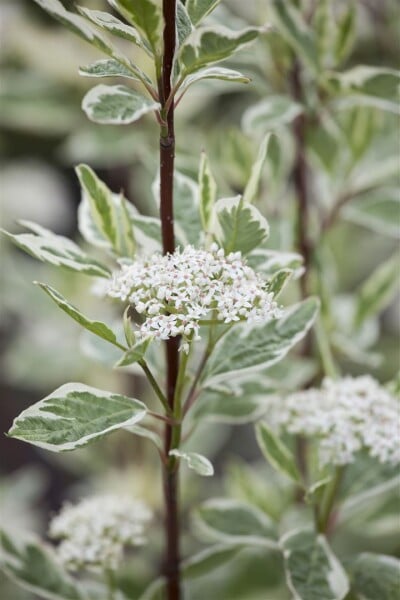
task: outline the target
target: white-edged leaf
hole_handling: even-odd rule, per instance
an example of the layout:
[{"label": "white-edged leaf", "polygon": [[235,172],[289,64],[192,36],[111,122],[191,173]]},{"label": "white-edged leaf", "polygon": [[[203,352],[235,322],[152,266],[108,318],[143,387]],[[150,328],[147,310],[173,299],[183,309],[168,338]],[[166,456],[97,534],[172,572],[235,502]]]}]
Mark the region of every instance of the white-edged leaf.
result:
[{"label": "white-edged leaf", "polygon": [[115,334],[104,322],[90,320],[85,316],[75,307],[70,303],[56,290],[48,285],[38,282],[34,282],[40,286],[51,299],[67,314],[87,330],[101,338],[120,348],[124,348],[118,342]]},{"label": "white-edged leaf", "polygon": [[366,318],[381,311],[388,305],[399,286],[400,281],[399,258],[397,253],[378,267],[363,284],[357,296],[357,307],[355,317],[355,324],[357,328],[363,323]]},{"label": "white-edged leaf", "polygon": [[142,425],[132,425],[124,427],[124,429],[130,432],[135,435],[148,439],[153,442],[153,443],[159,450],[163,450],[163,442],[160,436],[156,432],[146,428],[146,426]]},{"label": "white-edged leaf", "polygon": [[217,185],[210,167],[209,161],[204,151],[201,155],[199,171],[199,194],[200,200],[199,207],[202,226],[204,231],[208,231],[211,224],[213,213],[213,209],[216,199],[217,189]]},{"label": "white-edged leaf", "polygon": [[240,48],[256,39],[260,32],[259,28],[250,27],[241,31],[233,31],[222,26],[196,29],[189,37],[181,48],[179,56],[179,60],[182,66],[183,75],[188,75],[197,71],[213,63],[218,62],[227,58]]},{"label": "white-edged leaf", "polygon": [[267,221],[256,207],[250,204],[247,204],[241,196],[233,198],[226,198],[218,200],[215,205],[216,227],[215,236],[219,244],[228,252],[241,251],[243,255],[248,253],[263,242],[269,236],[269,226]]},{"label": "white-edged leaf", "polygon": [[262,174],[262,170],[267,156],[268,146],[270,138],[269,132],[263,139],[260,145],[256,161],[253,166],[251,171],[250,176],[245,188],[243,195],[243,200],[247,203],[251,203],[256,200],[260,184]]},{"label": "white-edged leaf", "polygon": [[292,271],[295,278],[298,278],[303,272],[303,258],[300,254],[289,252],[284,252],[260,248],[256,248],[247,256],[247,261],[250,266],[265,277],[271,277],[278,272],[284,269],[288,269]]},{"label": "white-edged leaf", "polygon": [[282,473],[297,483],[301,482],[301,476],[296,465],[295,457],[289,449],[269,427],[263,422],[256,425],[256,436],[258,444],[264,456],[274,469],[281,473]]},{"label": "white-edged leaf", "polygon": [[319,67],[319,58],[314,33],[302,16],[299,9],[291,2],[284,0],[272,0],[271,5],[271,16],[273,24],[276,26],[279,32],[292,49],[305,61],[312,70],[318,71]]},{"label": "white-edged leaf", "polygon": [[14,421],[8,435],[44,449],[56,452],[70,451],[83,446],[115,430],[136,424],[146,416],[146,406],[138,400],[114,393],[101,390],[79,383],[69,383],[60,387],[40,401],[22,412]]},{"label": "white-edged leaf", "polygon": [[320,305],[316,298],[310,298],[293,306],[285,311],[284,316],[280,319],[261,324],[238,324],[218,342],[206,368],[204,378],[208,385],[212,382],[227,377],[229,373],[248,372],[254,371],[271,366],[283,358],[295,344],[303,338],[311,327],[316,317]]},{"label": "white-edged leaf", "polygon": [[343,600],[349,591],[349,583],[344,569],[330,548],[325,536],[317,535],[312,531],[307,529],[301,529],[289,533],[281,538],[280,543],[284,556],[286,576],[289,588],[295,600]]},{"label": "white-edged leaf", "polygon": [[276,547],[276,533],[274,525],[268,516],[257,507],[242,501],[220,498],[205,501],[195,512],[195,522],[200,532],[205,534],[208,539],[225,543],[253,545],[258,545],[270,547]]},{"label": "white-edged leaf", "polygon": [[13,539],[4,531],[0,531],[1,560],[0,567],[4,573],[20,586],[35,596],[48,600],[87,600],[88,597],[78,582],[68,575],[54,559],[54,549],[47,546],[32,536],[17,540]]},{"label": "white-edged leaf", "polygon": [[130,70],[120,62],[111,58],[109,59],[102,59],[90,64],[86,66],[81,66],[79,69],[79,74],[83,76],[96,78],[109,77],[123,77],[138,80],[138,77]]},{"label": "white-edged leaf", "polygon": [[274,273],[268,282],[268,291],[273,294],[276,299],[283,290],[288,282],[289,282],[293,275],[293,270],[285,268],[278,271]]},{"label": "white-edged leaf", "polygon": [[132,123],[136,121],[146,114],[160,109],[160,104],[151,99],[144,96],[138,92],[123,85],[109,86],[101,84],[91,89],[85,96],[82,102],[82,108],[90,120],[97,123],[106,124],[120,125]]},{"label": "white-edged leaf", "polygon": [[111,273],[108,268],[86,254],[73,242],[67,238],[54,234],[50,231],[42,227],[28,221],[20,221],[20,224],[34,232],[32,233],[12,234],[5,231],[1,230],[14,244],[32,256],[43,262],[56,266],[64,267],[70,270],[97,277],[109,277]]},{"label": "white-edged leaf", "polygon": [[358,199],[353,200],[342,210],[342,214],[345,219],[374,231],[397,239],[400,238],[400,198],[398,190],[393,188],[389,188],[376,192],[372,192]]},{"label": "white-edged leaf", "polygon": [[277,96],[270,96],[247,109],[242,118],[242,126],[245,131],[252,134],[272,130],[291,123],[303,110],[302,106],[292,100],[287,96],[275,95]]},{"label": "white-edged leaf", "polygon": [[126,351],[124,355],[116,362],[115,367],[123,367],[128,366],[134,363],[138,362],[143,359],[150,343],[152,339],[149,337],[137,343]]},{"label": "white-edged leaf", "polygon": [[228,545],[218,544],[205,549],[185,560],[182,564],[182,575],[184,579],[192,579],[203,576],[207,576],[214,570],[225,564],[235,557],[238,552],[243,548],[239,545]]},{"label": "white-edged leaf", "polygon": [[119,37],[127,40],[135,44],[140,47],[144,47],[140,36],[136,29],[128,25],[109,13],[98,10],[93,10],[80,6],[78,8],[79,12],[97,26]]},{"label": "white-edged leaf", "polygon": [[191,20],[194,25],[196,25],[210,13],[216,8],[220,1],[221,0],[187,0],[186,5],[187,10]]},{"label": "white-edged leaf", "polygon": [[183,460],[184,460],[188,467],[190,469],[194,470],[198,475],[205,476],[212,476],[214,473],[214,469],[212,464],[207,458],[200,454],[193,452],[183,452],[177,449],[174,449],[169,452],[169,456],[174,456]]},{"label": "white-edged leaf", "polygon": [[140,0],[140,3],[136,0],[108,0],[110,5],[114,8],[129,22],[138,30],[148,43],[149,48],[153,54],[158,55],[161,53],[162,45],[162,36],[163,22],[161,4],[158,0]]},{"label": "white-edged leaf", "polygon": [[180,89],[181,93],[185,91],[193,84],[199,81],[210,79],[216,79],[226,81],[230,81],[234,83],[249,83],[250,79],[238,71],[222,67],[208,67],[186,77]]},{"label": "white-edged leaf", "polygon": [[190,413],[191,417],[196,421],[203,420],[233,424],[241,424],[253,422],[264,414],[266,410],[266,396],[276,390],[277,384],[265,376],[258,376],[256,379],[252,373],[236,379],[229,378],[218,385],[203,388]]},{"label": "white-edged leaf", "polygon": [[365,600],[398,600],[399,596],[400,582],[400,561],[397,557],[371,553],[366,552],[359,555],[351,561],[348,569],[352,585],[352,589]]},{"label": "white-edged leaf", "polygon": [[82,202],[88,204],[90,215],[94,230],[98,233],[97,237],[103,239],[100,245],[112,249],[117,256],[133,258],[136,250],[136,242],[134,236],[132,223],[127,205],[127,201],[121,196],[114,195],[111,191],[97,176],[87,165],[80,164],[76,169],[77,174],[81,185],[83,198]]},{"label": "white-edged leaf", "polygon": [[177,0],[176,9],[176,24],[177,34],[179,46],[181,46],[192,32],[193,31],[193,27],[192,23],[185,6],[181,1],[182,0]]}]

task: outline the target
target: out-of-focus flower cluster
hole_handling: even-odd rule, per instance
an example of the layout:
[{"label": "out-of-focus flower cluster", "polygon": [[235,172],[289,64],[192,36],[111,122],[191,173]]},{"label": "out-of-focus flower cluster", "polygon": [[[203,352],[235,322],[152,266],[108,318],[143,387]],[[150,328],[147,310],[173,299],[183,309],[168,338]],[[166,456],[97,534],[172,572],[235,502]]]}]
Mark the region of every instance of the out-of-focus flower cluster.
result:
[{"label": "out-of-focus flower cluster", "polygon": [[187,351],[189,339],[198,339],[200,326],[204,320],[211,319],[225,323],[246,320],[250,321],[271,319],[279,317],[281,312],[268,289],[265,281],[251,268],[247,265],[240,252],[225,254],[223,249],[219,248],[214,244],[209,250],[199,249],[188,246],[182,250],[178,249],[170,255],[155,254],[146,260],[138,260],[132,264],[122,266],[121,270],[115,273],[106,293],[112,297],[127,301],[133,305],[138,313],[143,315],[145,319],[139,330],[139,335],[143,338],[151,336],[163,340],[182,335],[183,349]]},{"label": "out-of-focus flower cluster", "polygon": [[68,570],[75,571],[82,569],[87,569],[100,571],[117,569],[122,559],[125,547],[142,545],[147,541],[144,534],[146,526],[151,517],[151,513],[145,504],[140,501],[122,496],[105,495],[92,497],[81,501],[78,505],[65,504],[58,515],[52,519],[49,529],[49,537],[61,541],[57,548],[57,553],[60,561]]},{"label": "out-of-focus flower cluster", "polygon": [[274,396],[269,399],[268,420],[274,428],[318,440],[319,461],[323,465],[329,464],[342,465],[353,462],[357,452],[363,449],[383,463],[395,464],[400,462],[400,405],[398,400],[369,375],[353,378],[348,376],[338,380],[325,379],[320,389],[311,389],[295,393],[283,398]]}]

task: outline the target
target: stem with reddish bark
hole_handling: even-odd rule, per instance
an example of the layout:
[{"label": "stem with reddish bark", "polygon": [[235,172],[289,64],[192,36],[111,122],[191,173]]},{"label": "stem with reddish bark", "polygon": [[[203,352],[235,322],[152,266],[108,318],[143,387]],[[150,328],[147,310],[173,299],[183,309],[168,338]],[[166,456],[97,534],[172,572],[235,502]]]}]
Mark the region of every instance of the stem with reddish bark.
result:
[{"label": "stem with reddish bark", "polygon": [[[172,76],[176,42],[176,0],[163,0],[164,31],[163,35],[164,49],[161,72],[159,82],[159,92],[162,108],[161,112],[162,120],[160,139],[160,213],[163,249],[164,254],[173,253],[175,249],[174,222],[173,213],[173,194],[175,143],[174,122],[174,103],[170,102],[165,106],[171,95],[171,80]],[[165,427],[164,449],[166,460],[163,466],[163,485],[165,509],[165,531],[166,545],[164,567],[164,572],[166,579],[167,600],[181,600],[180,574],[178,481],[178,463],[169,457],[170,450],[178,445],[180,440],[180,425],[167,423]],[[170,338],[166,343],[166,356],[167,374],[166,397],[171,412],[175,415],[175,395],[179,364],[179,338]]]}]

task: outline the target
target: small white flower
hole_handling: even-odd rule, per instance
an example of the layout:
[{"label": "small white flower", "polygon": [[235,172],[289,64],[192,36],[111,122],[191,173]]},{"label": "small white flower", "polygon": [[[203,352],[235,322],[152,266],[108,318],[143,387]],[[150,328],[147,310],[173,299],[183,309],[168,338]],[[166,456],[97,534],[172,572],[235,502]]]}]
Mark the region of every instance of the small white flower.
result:
[{"label": "small white flower", "polygon": [[182,336],[182,350],[186,351],[191,338],[197,339],[201,320],[216,319],[224,323],[231,323],[244,320],[253,321],[269,320],[280,316],[281,312],[271,294],[266,291],[265,281],[247,265],[240,252],[225,254],[224,250],[213,243],[210,250],[198,249],[188,246],[182,250],[178,249],[171,255],[154,254],[150,258],[121,266],[121,270],[115,273],[108,287],[108,295],[123,301],[129,301],[145,319],[139,330],[139,335],[146,337],[150,335],[163,340],[177,336]]},{"label": "small white flower", "polygon": [[327,464],[343,465],[353,462],[356,453],[363,449],[383,463],[400,464],[400,408],[399,401],[369,375],[358,377],[345,377],[339,380],[324,379],[320,389],[311,389],[295,393],[283,398],[274,396],[269,398],[268,419],[273,427],[318,440],[319,458],[322,465]]},{"label": "small white flower", "polygon": [[141,545],[146,542],[145,531],[146,526],[151,517],[151,512],[143,502],[124,496],[105,495],[107,496],[96,496],[86,499],[75,505],[65,504],[58,515],[52,519],[49,529],[49,537],[61,541],[57,548],[57,554],[61,562],[68,570],[75,571],[84,568],[97,571],[103,571],[107,569],[115,570],[120,565],[125,547]]}]

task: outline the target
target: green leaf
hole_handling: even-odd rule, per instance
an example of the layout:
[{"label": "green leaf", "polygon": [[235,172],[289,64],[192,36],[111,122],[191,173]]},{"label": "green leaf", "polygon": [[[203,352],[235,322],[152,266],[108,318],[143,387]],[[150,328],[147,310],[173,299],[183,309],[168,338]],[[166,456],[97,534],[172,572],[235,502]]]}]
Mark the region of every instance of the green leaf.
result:
[{"label": "green leaf", "polygon": [[350,564],[349,569],[352,586],[355,592],[361,596],[364,600],[398,600],[399,596],[400,570],[400,562],[398,558],[379,554],[369,553],[361,553]]},{"label": "green leaf", "polygon": [[17,246],[32,256],[43,262],[56,266],[64,267],[70,270],[97,277],[104,277],[108,278],[111,274],[107,267],[103,265],[86,254],[73,242],[67,238],[53,234],[52,232],[40,226],[28,221],[20,221],[20,224],[33,231],[35,233],[11,234],[3,230],[0,230]]},{"label": "green leaf", "polygon": [[204,533],[210,539],[224,543],[258,545],[272,547],[276,546],[275,538],[276,534],[274,526],[268,516],[262,511],[254,506],[241,501],[226,499],[211,499],[201,505],[195,512],[195,520],[200,532]]},{"label": "green leaf", "polygon": [[38,5],[61,23],[80,37],[107,54],[113,55],[114,50],[105,39],[96,32],[87,22],[84,18],[77,14],[67,11],[61,3],[57,0],[34,0]]},{"label": "green leaf", "polygon": [[205,152],[202,152],[201,155],[199,171],[199,188],[200,202],[199,207],[201,220],[204,231],[208,231],[210,226],[213,213],[213,209],[216,199],[217,189],[217,185],[211,170],[209,162]]},{"label": "green leaf", "polygon": [[345,72],[332,74],[328,79],[331,85],[337,92],[345,96],[343,99],[342,106],[348,106],[349,102],[353,100],[358,105],[362,104],[373,107],[396,114],[400,114],[400,108],[398,100],[399,95],[400,75],[400,71],[391,68],[362,65],[358,65]]},{"label": "green leaf", "polygon": [[349,5],[343,13],[338,24],[334,46],[334,53],[335,63],[339,64],[343,62],[349,54],[354,44],[356,32],[356,21],[357,15],[355,2],[352,0]]},{"label": "green leaf", "polygon": [[134,425],[128,426],[123,428],[135,435],[148,439],[153,442],[153,443],[159,450],[163,451],[163,442],[160,436],[155,432],[141,425]]},{"label": "green leaf", "polygon": [[178,0],[176,6],[176,22],[178,41],[180,47],[192,32],[193,30],[193,26],[185,6],[180,0]]},{"label": "green leaf", "polygon": [[174,456],[179,458],[185,461],[188,467],[193,470],[199,475],[204,476],[212,476],[214,473],[214,469],[212,463],[205,457],[200,454],[193,452],[183,452],[176,449],[174,449],[169,452],[169,456]]},{"label": "green leaf", "polygon": [[267,377],[261,376],[254,378],[253,373],[236,379],[228,379],[217,385],[203,388],[190,413],[191,417],[195,420],[207,420],[238,425],[254,421],[262,416],[266,410],[266,396],[276,390],[276,384]]},{"label": "green leaf", "polygon": [[262,170],[267,156],[268,146],[270,138],[270,134],[267,134],[263,139],[260,145],[256,161],[253,166],[250,175],[249,179],[243,194],[243,199],[245,203],[251,203],[256,200],[260,184],[262,174]]},{"label": "green leaf", "polygon": [[293,275],[293,271],[290,269],[282,269],[274,273],[268,283],[268,291],[274,295],[274,298],[277,298]]},{"label": "green leaf", "polygon": [[1,561],[0,566],[4,573],[20,586],[35,596],[48,600],[85,600],[87,596],[78,583],[68,576],[54,559],[54,549],[49,547],[32,537],[16,541],[10,537],[5,531],[0,531]]},{"label": "green leaf", "polygon": [[263,242],[269,236],[269,226],[267,221],[258,210],[252,204],[246,204],[242,197],[238,196],[235,198],[228,198],[220,199],[215,205],[215,211],[217,222],[216,238],[219,244],[228,252],[241,251],[243,255],[248,253]]},{"label": "green leaf", "polygon": [[183,72],[182,77],[195,72],[208,65],[228,58],[237,50],[252,41],[261,33],[259,28],[250,27],[241,31],[233,31],[221,26],[209,28],[203,28],[195,30],[187,40],[180,50],[179,60],[182,65]]},{"label": "green leaf", "polygon": [[70,383],[60,387],[42,400],[25,410],[14,420],[13,425],[9,432],[10,436],[47,450],[57,452],[70,451],[92,442],[115,430],[135,424],[144,418],[146,411],[145,405],[138,400],[115,394],[77,383]]},{"label": "green leaf", "polygon": [[347,220],[367,228],[373,231],[398,239],[400,236],[400,200],[398,190],[394,188],[387,188],[376,192],[372,192],[350,202],[342,211],[343,216]]},{"label": "green leaf", "polygon": [[221,0],[187,0],[186,5],[188,13],[193,24],[196,25],[216,8],[220,1]]},{"label": "green leaf", "polygon": [[356,327],[359,327],[367,317],[377,314],[385,308],[390,302],[399,285],[399,267],[398,256],[397,253],[381,265],[375,270],[362,286],[358,294],[355,322]]},{"label": "green leaf", "polygon": [[273,24],[276,26],[279,32],[296,54],[304,60],[313,71],[319,71],[319,64],[318,53],[313,32],[303,18],[299,10],[295,7],[293,3],[285,0],[272,0],[271,5],[271,15]]},{"label": "green leaf", "polygon": [[218,342],[206,368],[204,379],[209,386],[210,381],[214,381],[235,373],[257,370],[271,366],[283,358],[295,344],[299,342],[306,334],[315,320],[319,306],[318,299],[310,298],[289,308],[280,320],[274,320],[261,324],[239,324],[230,331]]},{"label": "green leaf", "polygon": [[76,308],[71,304],[55,289],[43,283],[34,282],[42,288],[45,292],[62,310],[83,327],[92,333],[118,347],[123,348],[118,342],[115,334],[107,325],[102,322],[90,320],[86,317]]},{"label": "green leaf", "polygon": [[79,74],[83,76],[99,78],[104,77],[123,77],[138,80],[138,77],[131,72],[128,68],[115,59],[103,59],[79,68]]},{"label": "green leaf", "polygon": [[342,566],[330,548],[324,536],[316,534],[310,530],[303,529],[288,533],[282,538],[280,543],[284,554],[285,568],[288,586],[294,597],[299,600],[343,600],[349,591],[349,583]]},{"label": "green leaf", "polygon": [[119,125],[133,123],[149,112],[157,111],[160,107],[160,104],[125,86],[121,85],[114,86],[102,85],[98,85],[90,90],[85,96],[82,102],[82,108],[90,120],[97,123]]},{"label": "green leaf", "polygon": [[235,557],[238,552],[243,548],[239,545],[225,545],[221,544],[210,547],[187,559],[182,564],[182,576],[186,579],[192,579],[203,576],[208,576],[214,570],[225,564]]},{"label": "green leaf", "polygon": [[243,115],[242,124],[243,129],[248,133],[253,134],[258,132],[272,130],[290,124],[303,110],[302,106],[292,100],[287,96],[275,95],[277,96],[271,96],[250,107]]},{"label": "green leaf", "polygon": [[152,338],[148,338],[137,343],[126,351],[122,358],[115,364],[115,367],[122,367],[130,365],[134,363],[138,362],[143,359],[150,343]]},{"label": "green leaf", "polygon": [[295,459],[292,453],[272,430],[264,423],[259,423],[256,427],[256,436],[260,449],[267,460],[275,470],[282,473],[297,483],[301,482],[301,476],[296,465]]},{"label": "green leaf", "polygon": [[294,272],[294,276],[297,278],[303,273],[303,258],[300,254],[288,252],[283,252],[261,248],[255,248],[247,258],[247,262],[252,268],[261,273],[266,277],[271,277],[275,274],[283,269],[289,269]]},{"label": "green leaf", "polygon": [[142,40],[136,29],[128,25],[109,13],[102,11],[89,9],[85,7],[78,7],[79,12],[90,21],[99,27],[119,37],[129,41],[140,47],[144,48]]},{"label": "green leaf", "polygon": [[161,7],[161,3],[156,0],[140,0],[140,3],[136,0],[109,0],[110,5],[114,8],[125,18],[136,27],[144,38],[148,41],[149,47],[154,55],[160,55],[162,46],[162,35],[163,21]]},{"label": "green leaf", "polygon": [[190,86],[196,82],[208,79],[217,79],[225,81],[230,81],[234,83],[249,83],[250,79],[238,71],[221,67],[207,67],[209,68],[202,69],[193,74],[186,77],[180,89],[182,96]]},{"label": "green leaf", "polygon": [[100,236],[104,241],[101,245],[113,249],[117,256],[134,258],[136,250],[136,244],[134,236],[132,224],[125,199],[121,196],[116,198],[109,189],[96,175],[88,166],[81,164],[76,169],[83,193],[83,202],[87,202],[94,228],[99,232]]}]

